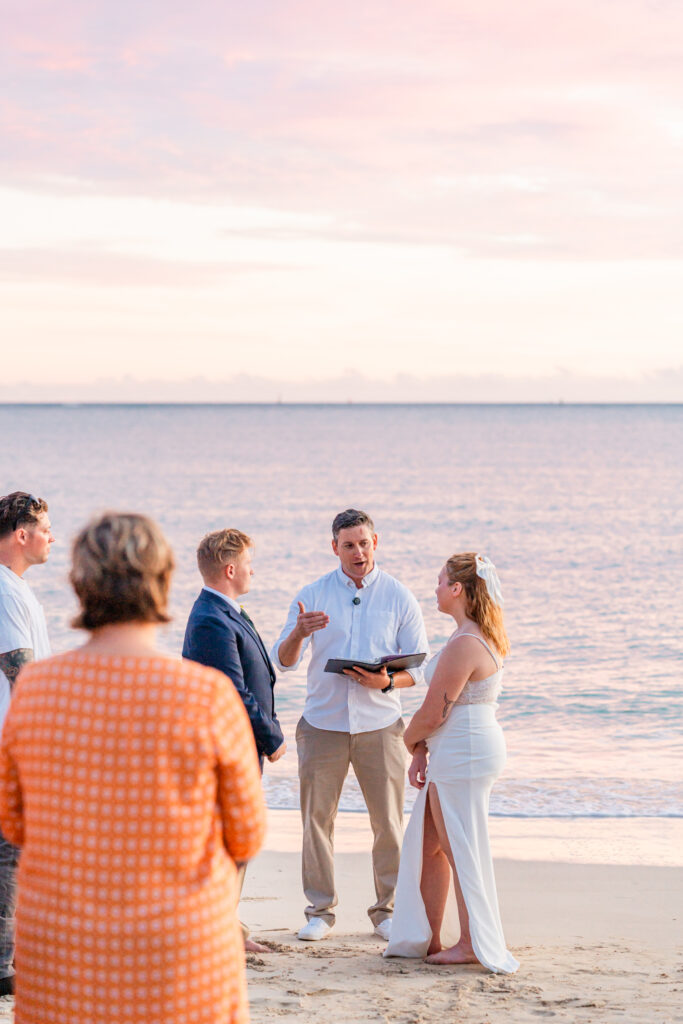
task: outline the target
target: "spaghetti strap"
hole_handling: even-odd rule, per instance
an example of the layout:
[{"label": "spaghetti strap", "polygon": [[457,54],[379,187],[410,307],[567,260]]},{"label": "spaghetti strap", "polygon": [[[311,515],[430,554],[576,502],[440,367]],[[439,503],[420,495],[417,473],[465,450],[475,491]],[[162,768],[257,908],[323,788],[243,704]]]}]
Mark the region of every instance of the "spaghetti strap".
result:
[{"label": "spaghetti strap", "polygon": [[473,633],[468,632],[464,633],[460,633],[455,639],[461,636],[470,636],[478,640],[487,650],[493,659],[499,671],[501,667],[501,662],[489,645],[484,639]]}]

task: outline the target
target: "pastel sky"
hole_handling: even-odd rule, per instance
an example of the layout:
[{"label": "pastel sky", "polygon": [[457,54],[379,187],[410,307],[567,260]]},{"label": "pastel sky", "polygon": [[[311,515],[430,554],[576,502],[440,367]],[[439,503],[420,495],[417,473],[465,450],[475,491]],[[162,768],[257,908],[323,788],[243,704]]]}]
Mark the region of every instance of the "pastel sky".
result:
[{"label": "pastel sky", "polygon": [[427,399],[441,397],[445,379],[452,398],[582,398],[683,399],[683,4],[676,0],[390,0],[320,0],[182,0],[5,0],[0,45],[0,329],[3,337],[0,400],[83,398],[272,398],[275,392],[299,399],[385,397],[387,385]]}]

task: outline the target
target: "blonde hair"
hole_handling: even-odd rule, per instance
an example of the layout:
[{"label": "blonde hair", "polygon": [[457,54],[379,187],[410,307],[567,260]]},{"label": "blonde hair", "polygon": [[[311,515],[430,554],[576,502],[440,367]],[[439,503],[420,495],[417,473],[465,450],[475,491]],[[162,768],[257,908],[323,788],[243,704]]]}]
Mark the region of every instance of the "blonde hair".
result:
[{"label": "blonde hair", "polygon": [[452,585],[458,582],[462,583],[466,598],[466,613],[480,628],[486,639],[491,642],[502,657],[509,653],[510,647],[504,624],[502,608],[492,600],[485,581],[477,575],[476,553],[468,553],[453,554],[446,562],[446,570],[448,581]]},{"label": "blonde hair", "polygon": [[72,623],[73,627],[91,631],[108,624],[130,622],[165,623],[171,621],[167,609],[171,575],[175,565],[172,550],[156,523],[144,515],[107,512],[91,520],[76,537],[72,549],[72,567],[69,578],[81,605],[81,611]]},{"label": "blonde hair", "polygon": [[200,543],[197,550],[197,562],[200,573],[204,579],[214,579],[222,567],[234,562],[244,550],[252,545],[252,540],[248,535],[236,529],[228,528],[207,534]]}]

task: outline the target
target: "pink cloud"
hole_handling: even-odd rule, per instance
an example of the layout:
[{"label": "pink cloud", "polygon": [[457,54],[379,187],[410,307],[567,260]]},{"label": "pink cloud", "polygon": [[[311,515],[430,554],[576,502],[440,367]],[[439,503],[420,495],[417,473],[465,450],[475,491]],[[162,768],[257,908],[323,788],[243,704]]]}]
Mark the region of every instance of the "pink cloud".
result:
[{"label": "pink cloud", "polygon": [[87,252],[82,249],[0,249],[0,282],[83,285],[107,288],[140,288],[157,287],[183,289],[212,286],[231,281],[239,275],[280,273],[292,269],[284,265],[194,261],[181,263],[175,261],[115,254],[100,250],[95,242]]},{"label": "pink cloud", "polygon": [[[548,254],[679,252],[682,146],[662,124],[662,111],[683,120],[683,87],[675,41],[683,37],[683,7],[644,0],[504,3],[497,0],[351,1],[343,5],[297,0],[243,3],[200,0],[189,7],[178,0],[110,3],[72,0],[67,6],[28,0],[13,4],[0,54],[15,84],[12,102],[0,106],[0,128],[5,138],[4,179],[38,184],[46,173],[81,178],[108,190],[189,196],[224,195],[232,200],[332,213],[341,224],[356,224],[371,238],[400,230],[408,237],[448,241],[476,254],[508,249],[511,240],[533,237]],[[543,183],[530,193],[509,184],[526,177]],[[518,243],[523,257],[530,245]]]}]

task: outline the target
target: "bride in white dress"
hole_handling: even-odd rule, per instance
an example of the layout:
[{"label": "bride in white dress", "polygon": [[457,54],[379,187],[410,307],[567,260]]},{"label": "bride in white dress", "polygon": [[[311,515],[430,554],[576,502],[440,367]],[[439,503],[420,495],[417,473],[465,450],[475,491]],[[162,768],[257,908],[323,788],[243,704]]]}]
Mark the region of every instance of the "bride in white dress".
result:
[{"label": "bride in white dress", "polygon": [[384,956],[423,957],[431,964],[480,963],[493,972],[513,973],[520,966],[505,945],[498,906],[487,824],[490,792],[506,761],[504,736],[495,716],[503,668],[501,659],[510,650],[502,618],[502,596],[495,568],[488,559],[473,553],[453,555],[440,572],[436,592],[438,609],[454,618],[457,628],[443,649],[427,665],[428,694],[408,726],[404,740],[413,757],[409,772],[410,783],[420,790],[404,837],[390,940]]}]

